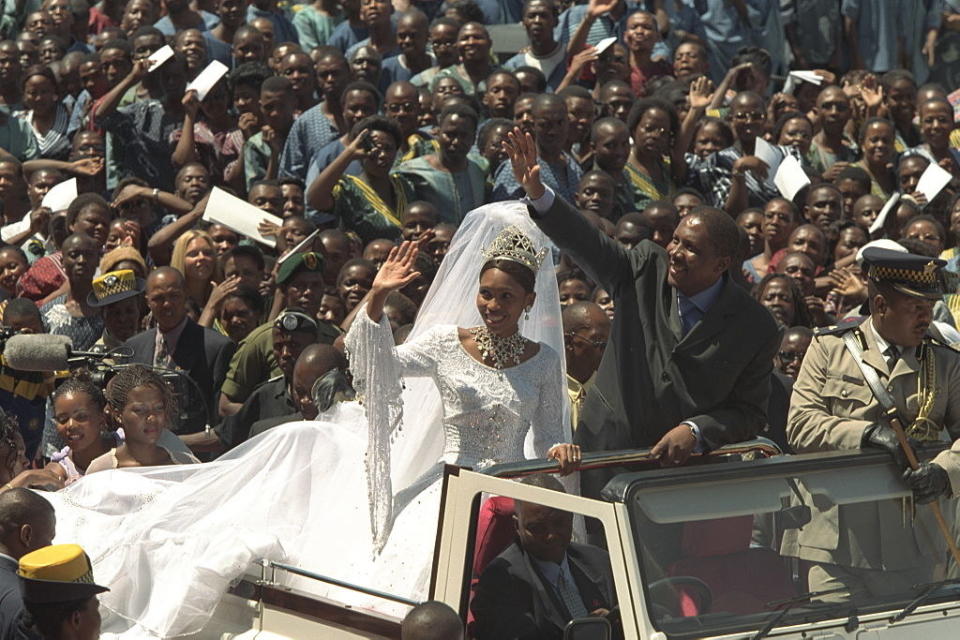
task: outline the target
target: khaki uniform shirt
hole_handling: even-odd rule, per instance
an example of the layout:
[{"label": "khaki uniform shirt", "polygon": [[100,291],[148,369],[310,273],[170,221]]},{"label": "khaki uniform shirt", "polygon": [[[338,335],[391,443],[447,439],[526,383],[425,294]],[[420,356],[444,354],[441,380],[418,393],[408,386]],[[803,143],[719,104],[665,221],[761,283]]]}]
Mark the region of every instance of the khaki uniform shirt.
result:
[{"label": "khaki uniform shirt", "polygon": [[[916,520],[912,522],[908,512],[904,518],[903,500],[890,500],[839,506],[823,495],[813,495],[801,486],[804,501],[812,510],[813,520],[802,528],[785,532],[783,543],[783,555],[859,568],[893,570],[912,568],[942,556],[943,545],[928,509],[918,508]],[[882,409],[864,379],[861,370],[843,343],[843,330],[823,333],[815,337],[807,353],[793,390],[786,431],[788,440],[797,453],[860,449],[864,430],[881,419]],[[960,441],[955,440],[960,431],[960,353],[929,339],[924,342],[935,362],[936,380],[935,400],[928,417],[942,427],[941,438],[953,442],[952,448],[937,455],[933,461],[948,472],[955,497],[960,491]],[[865,364],[877,370],[880,379],[894,399],[903,418],[911,423],[918,411],[919,348],[903,349],[891,372],[877,342],[871,322],[868,318],[859,328],[847,329],[859,333]]]}]

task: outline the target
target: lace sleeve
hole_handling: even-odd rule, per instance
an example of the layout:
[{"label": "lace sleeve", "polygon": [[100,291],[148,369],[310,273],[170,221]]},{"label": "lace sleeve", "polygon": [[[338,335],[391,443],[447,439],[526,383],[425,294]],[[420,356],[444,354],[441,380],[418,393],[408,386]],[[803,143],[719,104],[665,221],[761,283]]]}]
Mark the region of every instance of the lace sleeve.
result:
[{"label": "lace sleeve", "polygon": [[554,350],[542,343],[540,348],[549,350],[545,358],[544,374],[541,383],[538,406],[532,422],[534,448],[537,456],[544,458],[551,447],[557,444],[571,442],[570,427],[564,420],[565,386],[561,361]]},{"label": "lace sleeve", "polygon": [[350,368],[359,400],[363,404],[368,423],[368,438],[366,465],[371,524],[375,550],[380,551],[388,538],[393,518],[393,498],[390,455],[393,436],[400,427],[403,418],[402,383],[403,376],[429,376],[435,369],[435,361],[429,352],[436,351],[436,336],[429,331],[418,339],[399,348],[395,347],[388,320],[384,313],[379,323],[372,322],[363,307],[357,314],[345,338],[345,343]]}]

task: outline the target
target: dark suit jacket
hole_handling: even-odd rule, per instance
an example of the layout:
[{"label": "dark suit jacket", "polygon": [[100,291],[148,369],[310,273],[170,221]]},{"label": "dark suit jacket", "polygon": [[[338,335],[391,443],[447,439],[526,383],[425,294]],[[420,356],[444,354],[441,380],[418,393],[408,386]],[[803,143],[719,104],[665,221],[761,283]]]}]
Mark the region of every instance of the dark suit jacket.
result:
[{"label": "dark suit jacket", "polygon": [[794,452],[788,443],[785,430],[794,380],[776,368],[771,377],[771,391],[768,409],[768,426],[761,435],[770,439],[777,443],[786,454]]},{"label": "dark suit jacket", "polygon": [[260,421],[289,415],[297,411],[289,391],[286,379],[282,376],[268,380],[260,385],[244,402],[238,413],[224,418],[222,422],[216,429],[225,450],[230,450],[257,434],[252,431],[252,426]]},{"label": "dark suit jacket", "polygon": [[25,633],[20,627],[20,618],[23,611],[23,605],[19,580],[17,573],[18,563],[8,557],[0,557],[0,640],[11,640],[25,637]]},{"label": "dark suit jacket", "polygon": [[[187,323],[177,343],[173,358],[176,367],[183,370],[197,385],[203,397],[196,397],[197,391],[188,383],[179,387],[186,390],[186,397],[180,397],[181,414],[186,413],[186,419],[181,421],[175,432],[180,433],[191,433],[202,431],[207,423],[213,425],[219,421],[218,398],[235,346],[229,339],[214,330],[202,327],[188,317]],[[123,344],[133,350],[131,362],[152,365],[154,360],[157,328],[138,333]]]},{"label": "dark suit jacket", "polygon": [[[665,250],[648,240],[629,250],[604,234],[558,196],[550,210],[540,217],[531,207],[530,211],[538,226],[565,252],[615,299],[616,309],[611,335],[595,380],[584,401],[575,440],[589,451],[653,446],[665,433],[687,419],[698,425],[707,450],[754,437],[765,425],[773,355],[779,345],[779,331],[770,313],[727,277],[716,301],[697,325],[684,337],[677,307],[677,291],[667,283],[668,260]],[[584,472],[582,487],[585,495],[598,495],[610,473]]]},{"label": "dark suit jacket", "polygon": [[[553,588],[545,584],[530,557],[518,543],[514,543],[490,563],[481,575],[475,596],[471,605],[476,621],[475,629],[477,640],[561,640],[564,626],[572,618]],[[583,602],[589,612],[601,608],[610,609],[617,603],[608,553],[597,547],[572,543],[567,550],[568,561]]]}]

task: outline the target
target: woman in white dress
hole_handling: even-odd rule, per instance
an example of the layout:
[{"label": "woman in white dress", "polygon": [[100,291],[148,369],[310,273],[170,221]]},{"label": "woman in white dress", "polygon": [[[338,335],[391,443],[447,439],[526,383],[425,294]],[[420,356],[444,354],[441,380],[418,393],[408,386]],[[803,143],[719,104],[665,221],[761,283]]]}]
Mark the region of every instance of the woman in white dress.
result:
[{"label": "woman in white dress", "polygon": [[[575,469],[580,459],[579,447],[570,443],[564,415],[565,387],[561,357],[550,346],[525,338],[518,329],[521,318],[533,308],[536,298],[536,274],[545,255],[516,224],[503,229],[483,252],[475,303],[483,324],[467,328],[440,323],[396,348],[383,307],[389,292],[401,289],[419,276],[414,267],[418,244],[407,241],[392,250],[377,275],[366,302],[345,338],[356,390],[365,397],[370,428],[367,467],[375,550],[384,549],[377,563],[373,579],[385,592],[402,592],[414,598],[424,598],[431,564],[426,556],[422,563],[410,561],[435,533],[439,509],[441,463],[477,469],[496,463],[523,460],[525,440],[530,433],[535,456],[558,460],[563,476]],[[397,495],[392,491],[390,457],[392,432],[399,424],[399,382],[415,378],[429,378],[439,390],[442,406],[443,451],[437,464]]]},{"label": "woman in white dress", "polygon": [[[395,349],[381,305],[387,291],[416,276],[411,270],[416,249],[409,245],[397,249],[347,338],[351,366],[364,403],[341,403],[311,422],[290,423],[268,430],[209,464],[114,470],[94,474],[49,497],[57,509],[57,541],[81,543],[111,591],[102,596],[105,631],[121,631],[121,637],[173,637],[201,630],[231,581],[261,558],[289,563],[332,577],[416,599],[425,597],[439,510],[440,479],[444,462],[481,469],[490,464],[551,455],[568,471],[579,461],[579,450],[572,445],[566,406],[559,299],[551,263],[539,263],[546,242],[521,203],[496,203],[471,212],[453,240],[407,344]],[[296,586],[338,599],[352,595],[311,581],[298,581]],[[497,246],[507,252],[490,260]]]}]

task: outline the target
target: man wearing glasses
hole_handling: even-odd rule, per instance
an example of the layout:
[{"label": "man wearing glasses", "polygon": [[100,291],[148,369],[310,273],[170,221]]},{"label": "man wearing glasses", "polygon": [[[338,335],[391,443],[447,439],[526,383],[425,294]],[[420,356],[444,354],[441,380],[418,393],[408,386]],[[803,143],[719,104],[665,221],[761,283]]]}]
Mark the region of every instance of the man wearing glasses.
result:
[{"label": "man wearing glasses", "polygon": [[597,304],[590,302],[576,302],[565,307],[562,313],[562,319],[565,343],[568,394],[571,402],[571,417],[573,429],[576,430],[580,412],[588,389],[592,384],[609,337],[611,323],[603,309]]},{"label": "man wearing glasses", "polygon": [[407,81],[397,81],[389,85],[386,91],[384,99],[384,110],[387,116],[396,121],[400,128],[403,139],[403,143],[397,154],[397,164],[437,151],[439,147],[429,135],[418,129],[420,113],[419,93],[415,85]]},{"label": "man wearing glasses", "polygon": [[[762,136],[766,129],[766,103],[760,95],[751,91],[741,91],[732,99],[729,110],[729,123],[734,133],[735,140],[733,145],[705,158],[692,160],[687,168],[694,178],[692,185],[706,195],[710,205],[729,211],[738,212],[748,207],[763,207],[770,200],[781,195],[772,180],[773,176],[768,165],[755,156],[757,138]],[[775,145],[774,150],[782,161],[788,154],[800,161],[799,152],[793,147]],[[694,108],[695,112],[702,109]]]},{"label": "man wearing glasses", "polygon": [[778,371],[796,381],[804,357],[812,339],[812,331],[805,327],[793,327],[785,331],[774,363]]}]

